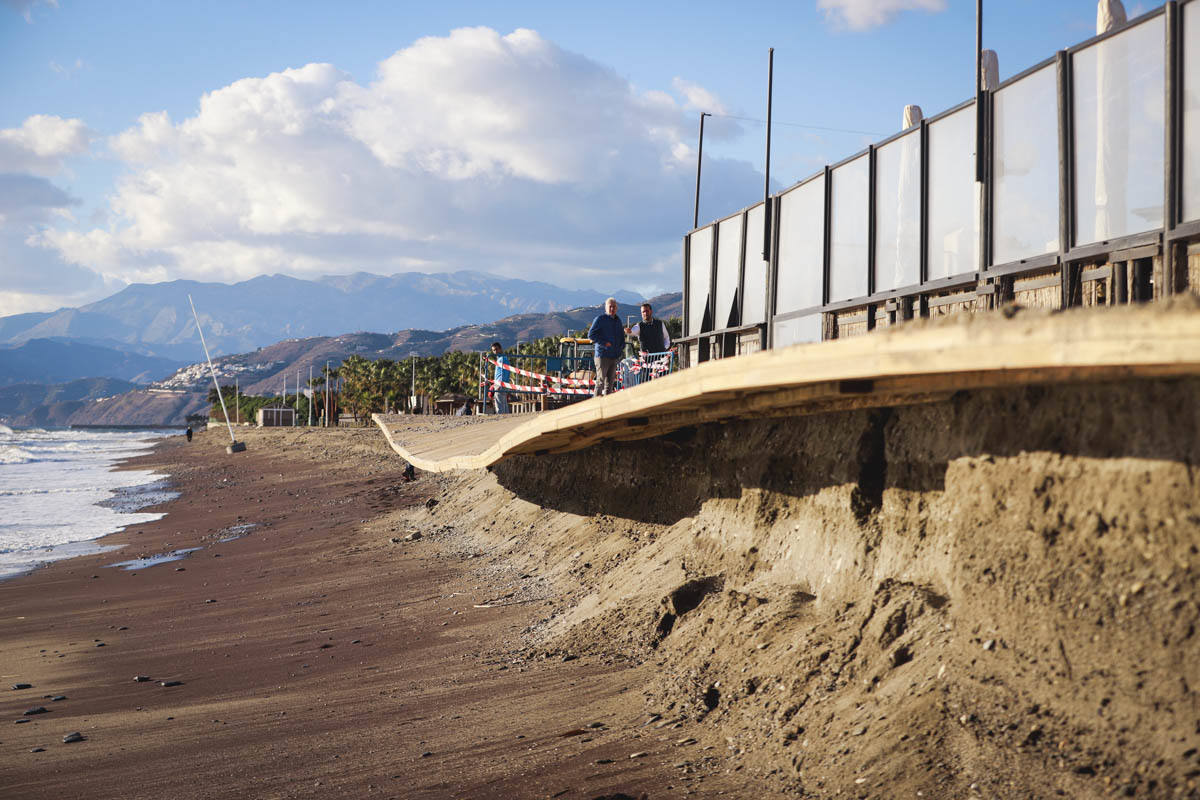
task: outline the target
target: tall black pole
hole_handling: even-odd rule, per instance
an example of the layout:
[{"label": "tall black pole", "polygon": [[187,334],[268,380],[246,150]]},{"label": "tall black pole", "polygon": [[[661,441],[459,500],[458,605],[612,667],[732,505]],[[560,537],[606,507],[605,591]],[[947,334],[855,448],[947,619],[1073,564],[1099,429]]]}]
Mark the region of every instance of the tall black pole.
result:
[{"label": "tall black pole", "polygon": [[976,181],[982,183],[985,179],[985,172],[984,133],[985,121],[983,95],[982,30],[982,0],[976,0],[976,50],[975,54],[976,142]]},{"label": "tall black pole", "polygon": [[771,219],[770,194],[770,162],[772,121],[773,67],[773,47],[769,50],[767,109],[765,169],[764,192],[764,223],[762,256],[764,261],[770,260],[770,241]]},{"label": "tall black pole", "polygon": [[707,112],[701,112],[700,117],[697,164],[693,230],[698,227],[698,214],[700,194],[703,144],[704,132],[704,118],[711,115]]}]

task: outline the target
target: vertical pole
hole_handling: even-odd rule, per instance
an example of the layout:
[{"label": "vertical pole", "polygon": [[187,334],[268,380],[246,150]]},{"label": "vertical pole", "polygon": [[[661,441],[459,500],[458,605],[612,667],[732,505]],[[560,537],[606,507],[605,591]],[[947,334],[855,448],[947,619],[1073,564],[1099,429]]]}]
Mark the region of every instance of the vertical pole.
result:
[{"label": "vertical pole", "polygon": [[240,426],[240,393],[239,380],[235,377],[235,419]]},{"label": "vertical pole", "polygon": [[1067,255],[1074,243],[1075,220],[1074,183],[1074,129],[1072,83],[1072,62],[1070,53],[1064,50],[1057,54],[1059,154],[1059,229],[1060,309],[1080,304],[1082,264],[1067,262]]},{"label": "vertical pole", "polygon": [[770,196],[770,168],[772,116],[773,76],[773,48],[769,48],[767,108],[764,192],[764,215],[763,248],[762,254],[764,262],[770,260],[770,237],[772,218],[772,209],[769,202]]},{"label": "vertical pole", "polygon": [[984,164],[984,135],[985,123],[983,99],[982,30],[982,6],[983,0],[976,0],[976,41],[975,64],[976,130],[976,182],[983,182],[985,177]]},{"label": "vertical pole", "polygon": [[310,376],[308,384],[309,388],[308,407],[308,424],[311,428],[313,424],[313,413],[312,382],[313,377],[312,372],[312,365],[310,362]]},{"label": "vertical pole", "polygon": [[[1182,201],[1180,188],[1183,160],[1182,146],[1183,82],[1181,49],[1182,37],[1182,23],[1177,2],[1167,2],[1165,6],[1166,54],[1165,92],[1166,96],[1165,123],[1164,231],[1162,254],[1162,279],[1155,288],[1160,297],[1184,290],[1186,285],[1185,250],[1174,243],[1170,235],[1178,223]],[[1194,5],[1189,9],[1190,13],[1198,13]]]},{"label": "vertical pole", "polygon": [[191,297],[189,293],[188,297],[198,331],[210,370],[225,419],[228,428],[232,443],[237,445],[228,416],[224,399],[219,384],[215,370],[212,364],[211,357],[207,348],[197,314]]},{"label": "vertical pole", "polygon": [[324,391],[325,397],[324,420],[324,427],[329,428],[330,414],[331,380],[329,368],[329,361],[327,360],[325,366],[325,382]]},{"label": "vertical pole", "polygon": [[700,115],[696,179],[693,229],[698,228],[698,215],[700,195],[702,160],[704,129],[704,118],[711,115],[703,111]]}]

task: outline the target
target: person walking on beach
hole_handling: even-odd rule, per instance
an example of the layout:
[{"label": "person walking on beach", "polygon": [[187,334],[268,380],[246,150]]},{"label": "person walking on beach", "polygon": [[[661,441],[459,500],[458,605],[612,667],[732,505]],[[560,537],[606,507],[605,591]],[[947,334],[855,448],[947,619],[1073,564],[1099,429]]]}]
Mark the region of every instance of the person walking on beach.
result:
[{"label": "person walking on beach", "polygon": [[618,360],[622,357],[625,341],[625,333],[617,315],[618,307],[616,299],[610,296],[605,303],[605,313],[596,317],[588,330],[588,336],[595,344],[596,383],[594,393],[595,397],[610,394],[616,390],[616,367]]},{"label": "person walking on beach", "polygon": [[502,387],[501,383],[509,382],[511,373],[505,368],[510,365],[507,356],[503,355],[503,348],[500,341],[492,342],[491,350],[495,364],[493,379],[493,396],[496,413],[501,414],[510,413],[508,391]]},{"label": "person walking on beach", "polygon": [[191,442],[193,438],[193,431],[190,425],[186,429],[186,436],[187,442]]},{"label": "person walking on beach", "polygon": [[641,305],[641,321],[624,329],[625,334],[638,337],[641,343],[640,352],[644,354],[649,353],[664,353],[670,348],[671,340],[666,325],[662,320],[654,318],[651,304],[647,302]]}]

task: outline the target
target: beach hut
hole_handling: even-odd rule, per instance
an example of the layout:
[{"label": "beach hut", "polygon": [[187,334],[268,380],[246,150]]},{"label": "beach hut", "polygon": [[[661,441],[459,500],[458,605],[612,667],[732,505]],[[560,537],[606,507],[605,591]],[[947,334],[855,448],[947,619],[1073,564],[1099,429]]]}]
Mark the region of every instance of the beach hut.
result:
[{"label": "beach hut", "polygon": [[257,412],[256,419],[257,427],[291,426],[295,424],[295,410],[289,407],[277,405],[260,408]]}]

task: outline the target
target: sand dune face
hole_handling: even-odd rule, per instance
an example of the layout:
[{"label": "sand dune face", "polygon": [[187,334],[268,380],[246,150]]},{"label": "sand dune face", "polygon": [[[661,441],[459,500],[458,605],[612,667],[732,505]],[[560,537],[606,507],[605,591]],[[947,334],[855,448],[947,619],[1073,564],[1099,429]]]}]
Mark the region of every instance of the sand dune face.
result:
[{"label": "sand dune face", "polygon": [[[603,445],[574,455],[513,459],[493,467],[500,486],[555,512],[498,502],[492,512],[501,532],[533,523],[521,546],[564,581],[580,584],[535,631],[543,647],[573,652],[620,653],[656,664],[647,697],[727,743],[732,759],[775,790],[831,795],[955,797],[978,791],[993,797],[1096,796],[1119,790],[1150,797],[1195,790],[1195,687],[1200,681],[1196,637],[1200,494],[1193,466],[1200,457],[1200,380],[1178,380],[962,393],[950,401],[896,409],[706,426],[648,442]],[[488,508],[494,487],[467,488],[468,507]]]},{"label": "sand dune face", "polygon": [[[79,558],[0,585],[5,682],[34,684],[0,696],[13,719],[33,704],[50,708],[1,736],[0,771],[15,797],[568,797],[907,797],[1176,796],[1194,793],[1197,584],[1200,512],[1193,464],[1200,463],[1200,380],[1161,380],[963,393],[947,401],[885,410],[714,424],[640,442],[601,445],[570,455],[513,458],[487,470],[400,482],[401,465],[376,430],[246,431],[249,452],[226,458],[220,431],[204,432],[190,448],[177,441],[138,461],[170,470],[183,492],[164,519],[108,538],[129,545],[110,562],[198,546],[186,559],[130,572],[105,568],[105,557]],[[75,730],[86,740],[61,744]]]}]

